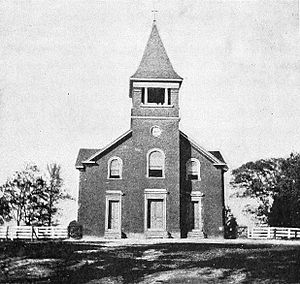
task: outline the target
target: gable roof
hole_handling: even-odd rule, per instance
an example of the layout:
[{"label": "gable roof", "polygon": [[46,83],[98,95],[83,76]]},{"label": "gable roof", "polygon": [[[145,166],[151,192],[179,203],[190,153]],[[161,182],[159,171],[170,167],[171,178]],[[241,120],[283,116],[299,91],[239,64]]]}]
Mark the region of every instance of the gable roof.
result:
[{"label": "gable roof", "polygon": [[180,130],[180,135],[182,135],[185,139],[189,141],[190,144],[194,147],[201,153],[216,166],[220,166],[221,167],[226,171],[228,170],[228,167],[221,154],[219,151],[207,151],[196,142],[184,133],[181,131]]},{"label": "gable roof", "polygon": [[226,163],[220,151],[208,151],[213,155],[220,161],[226,164]]},{"label": "gable roof", "polygon": [[145,49],[143,55],[142,59],[138,68],[136,72],[131,76],[130,80],[139,79],[166,79],[182,81],[182,78],[175,72],[167,54],[157,29],[155,20],[153,23],[152,30]]},{"label": "gable roof", "polygon": [[[78,154],[75,166],[78,169],[83,169],[85,164],[96,164],[95,159],[101,155],[108,151],[112,148],[123,142],[132,136],[132,130],[129,130],[120,136],[112,142],[105,147],[101,149],[93,149],[81,148]],[[179,130],[180,134],[194,147],[208,159],[216,166],[220,166],[226,171],[229,169],[220,151],[207,151],[196,142],[184,133]]]},{"label": "gable roof", "polygon": [[78,169],[83,169],[85,164],[96,164],[95,159],[106,152],[107,151],[121,143],[129,138],[132,134],[132,130],[129,130],[123,134],[116,139],[105,147],[101,149],[80,149],[77,159],[75,167]]},{"label": "gable roof", "polygon": [[82,161],[86,160],[87,159],[94,154],[100,150],[101,149],[93,149],[81,148],[79,151],[75,165],[75,166],[77,169],[84,168]]}]

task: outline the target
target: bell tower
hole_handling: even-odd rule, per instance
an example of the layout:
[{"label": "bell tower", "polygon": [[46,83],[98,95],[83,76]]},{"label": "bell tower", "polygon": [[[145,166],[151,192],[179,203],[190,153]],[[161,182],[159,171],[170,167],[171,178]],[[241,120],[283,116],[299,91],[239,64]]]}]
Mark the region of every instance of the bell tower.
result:
[{"label": "bell tower", "polygon": [[179,90],[183,79],[175,72],[164,47],[157,28],[156,22],[154,19],[151,33],[149,38],[140,64],[136,72],[130,78],[130,91],[129,95],[132,100],[131,121],[131,125],[133,128],[135,119],[145,119],[150,120],[155,118],[162,119],[179,120],[179,99],[178,101]]},{"label": "bell tower", "polygon": [[[145,233],[151,237],[167,237],[167,232],[172,232],[172,235],[180,236],[180,207],[179,203],[180,197],[179,189],[180,179],[180,173],[179,116],[179,90],[183,79],[175,72],[167,54],[159,34],[155,20],[154,19],[151,32],[139,66],[136,72],[130,78],[130,90],[129,95],[132,99],[131,118],[131,126],[134,149],[132,159],[139,162],[131,164],[136,168],[137,182],[140,186],[140,192],[143,192],[145,196],[145,216],[150,216],[151,198],[162,201],[164,211],[169,213],[162,216],[162,224],[166,224],[164,230],[156,231],[148,230],[152,226],[145,218]],[[156,190],[160,192],[155,195]]]}]

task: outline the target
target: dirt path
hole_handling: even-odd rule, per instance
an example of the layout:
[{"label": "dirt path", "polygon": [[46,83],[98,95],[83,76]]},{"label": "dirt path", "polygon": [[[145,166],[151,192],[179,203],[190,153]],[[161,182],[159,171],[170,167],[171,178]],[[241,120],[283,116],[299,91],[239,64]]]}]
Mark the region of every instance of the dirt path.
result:
[{"label": "dirt path", "polygon": [[250,242],[246,241],[233,241],[189,242],[185,240],[145,240],[135,241],[131,240],[111,241],[104,240],[100,241],[85,240],[80,242],[71,241],[63,242],[16,242],[0,243],[0,283],[300,283],[300,248],[299,243],[288,242],[283,244]]}]

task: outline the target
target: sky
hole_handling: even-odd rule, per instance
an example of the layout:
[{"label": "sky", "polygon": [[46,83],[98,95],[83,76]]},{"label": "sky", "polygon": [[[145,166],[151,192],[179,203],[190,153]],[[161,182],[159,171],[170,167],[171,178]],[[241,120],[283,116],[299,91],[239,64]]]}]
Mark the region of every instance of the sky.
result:
[{"label": "sky", "polygon": [[[153,19],[153,7],[159,11],[156,15],[158,30],[174,68],[184,80],[180,91],[181,129],[208,150],[221,150],[231,170],[247,162],[262,158],[285,157],[292,152],[300,152],[300,65],[299,10],[298,1],[165,1],[161,0],[101,1],[68,1],[62,0],[40,1],[0,1],[0,159],[2,166],[0,172],[0,183],[4,182],[14,171],[22,169],[27,162],[38,164],[44,170],[47,163],[56,162],[61,164],[66,189],[76,198],[78,191],[78,180],[79,174],[74,165],[79,148],[102,148],[129,129],[131,101],[129,97],[129,78],[137,69],[150,33]],[[76,202],[70,202],[64,205],[62,222],[68,222],[76,218]],[[226,185],[230,179],[230,170],[226,179]]]}]

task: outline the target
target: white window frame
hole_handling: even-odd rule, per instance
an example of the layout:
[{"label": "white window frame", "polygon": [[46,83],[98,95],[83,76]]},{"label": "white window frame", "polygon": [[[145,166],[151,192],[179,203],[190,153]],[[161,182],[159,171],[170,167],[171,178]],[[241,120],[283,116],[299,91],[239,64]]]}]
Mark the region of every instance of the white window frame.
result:
[{"label": "white window frame", "polygon": [[[107,179],[116,180],[122,179],[123,166],[123,162],[121,158],[116,156],[114,156],[110,158],[107,163]],[[117,178],[111,177],[111,162],[114,160],[118,160],[120,167],[120,176]]]},{"label": "white window frame", "polygon": [[[147,158],[146,173],[146,177],[152,179],[152,178],[155,179],[161,179],[165,178],[165,165],[166,161],[164,152],[160,149],[158,148],[154,148],[150,150],[147,153]],[[164,164],[163,162],[162,172],[162,176],[160,177],[155,177],[149,176],[150,167],[149,169],[150,163],[150,154],[156,151],[160,152],[163,156]]]},{"label": "white window frame", "polygon": [[[186,162],[185,166],[186,174],[186,180],[195,181],[200,181],[201,179],[201,175],[200,177],[201,171],[201,166],[200,161],[196,158],[191,158]],[[197,163],[197,167],[198,177],[197,179],[189,179],[188,174],[189,174],[188,170],[188,166],[190,162],[195,162]]]}]

